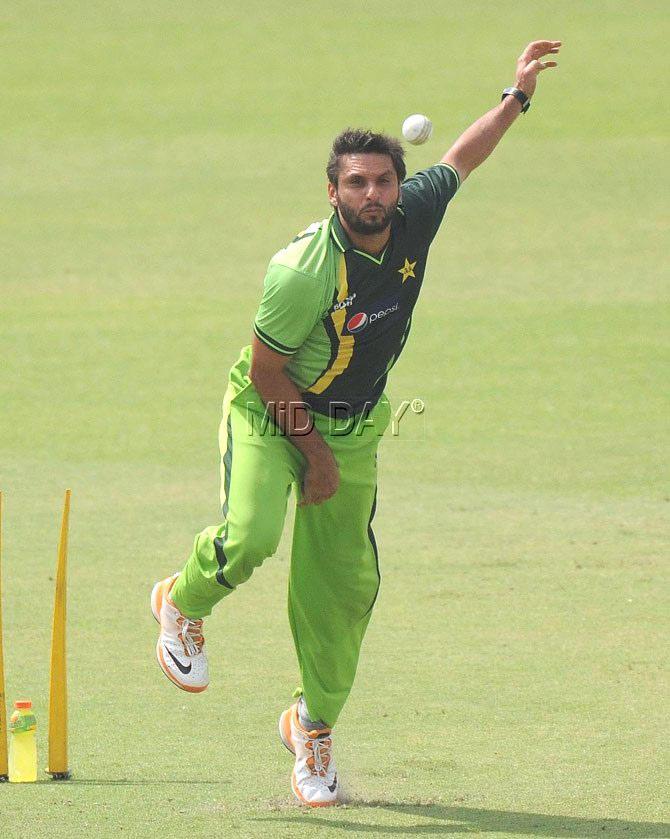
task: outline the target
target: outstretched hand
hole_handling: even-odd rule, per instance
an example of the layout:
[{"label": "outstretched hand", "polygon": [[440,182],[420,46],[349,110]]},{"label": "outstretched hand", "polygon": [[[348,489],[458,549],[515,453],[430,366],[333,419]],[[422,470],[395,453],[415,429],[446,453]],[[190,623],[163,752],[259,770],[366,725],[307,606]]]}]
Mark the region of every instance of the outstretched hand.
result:
[{"label": "outstretched hand", "polygon": [[553,61],[544,62],[539,60],[547,54],[558,54],[562,41],[538,40],[530,43],[525,49],[517,61],[516,87],[529,97],[533,95],[536,86],[538,74],[543,70],[558,67],[557,62]]}]

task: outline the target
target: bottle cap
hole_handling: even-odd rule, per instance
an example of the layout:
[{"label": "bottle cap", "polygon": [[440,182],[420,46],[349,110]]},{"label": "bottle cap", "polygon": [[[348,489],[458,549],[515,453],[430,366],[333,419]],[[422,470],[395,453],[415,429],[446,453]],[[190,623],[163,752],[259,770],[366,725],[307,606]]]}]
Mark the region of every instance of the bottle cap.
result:
[{"label": "bottle cap", "polygon": [[14,702],[14,707],[17,709],[32,709],[32,700],[20,700]]}]

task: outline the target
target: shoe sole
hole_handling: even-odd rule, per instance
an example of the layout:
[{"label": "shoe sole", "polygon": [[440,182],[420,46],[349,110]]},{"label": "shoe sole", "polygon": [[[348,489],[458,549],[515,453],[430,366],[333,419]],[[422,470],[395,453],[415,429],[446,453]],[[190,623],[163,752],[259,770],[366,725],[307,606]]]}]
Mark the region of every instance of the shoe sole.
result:
[{"label": "shoe sole", "polygon": [[[199,693],[204,691],[209,685],[197,686],[186,685],[177,680],[170,672],[164,660],[161,645],[160,636],[156,646],[156,655],[157,661],[161,670],[171,683],[183,691],[191,693]],[[151,595],[151,610],[154,618],[160,624],[160,611],[162,600],[161,593],[161,589],[165,581],[159,581],[154,585]]]},{"label": "shoe sole", "polygon": [[313,808],[331,807],[338,804],[337,798],[327,802],[311,802],[306,800],[301,794],[297,786],[295,778],[295,774],[293,771],[291,778],[291,785],[294,795],[300,804]]},{"label": "shoe sole", "polygon": [[177,680],[169,671],[164,661],[161,647],[160,638],[159,639],[156,648],[156,657],[161,670],[168,679],[177,687],[186,692],[193,693],[199,693],[204,691],[209,685],[197,686],[186,685]]}]

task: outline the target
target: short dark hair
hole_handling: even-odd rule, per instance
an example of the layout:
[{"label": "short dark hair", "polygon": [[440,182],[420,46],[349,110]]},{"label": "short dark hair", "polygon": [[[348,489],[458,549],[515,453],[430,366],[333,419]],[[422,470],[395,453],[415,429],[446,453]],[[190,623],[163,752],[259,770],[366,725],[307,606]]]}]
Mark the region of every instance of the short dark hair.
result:
[{"label": "short dark hair", "polygon": [[357,129],[347,128],[334,139],[326,170],[329,181],[336,187],[338,183],[339,169],[339,160],[342,155],[362,153],[375,153],[387,155],[391,158],[400,183],[406,178],[406,168],[404,160],[404,150],[399,140],[385,134],[375,133],[368,129]]}]

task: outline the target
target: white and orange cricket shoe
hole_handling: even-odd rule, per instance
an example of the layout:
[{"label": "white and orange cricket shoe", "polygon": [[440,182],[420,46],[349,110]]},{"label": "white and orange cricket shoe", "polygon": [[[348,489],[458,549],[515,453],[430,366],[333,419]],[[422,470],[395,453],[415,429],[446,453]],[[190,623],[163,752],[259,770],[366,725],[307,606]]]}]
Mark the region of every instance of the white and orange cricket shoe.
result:
[{"label": "white and orange cricket shoe", "polygon": [[337,771],[332,754],[332,730],[327,728],[308,730],[301,725],[297,702],[281,714],[279,721],[279,735],[284,745],[295,757],[295,764],[291,779],[293,793],[300,803],[313,807],[331,806],[337,803],[338,787]]},{"label": "white and orange cricket shoe", "polygon": [[209,683],[207,658],[204,649],[204,638],[202,632],[203,621],[188,618],[181,613],[169,596],[170,591],[180,573],[176,573],[154,585],[151,595],[151,607],[154,618],[159,622],[161,628],[156,648],[158,662],[165,675],[178,687],[185,691],[196,693],[204,691]]}]

